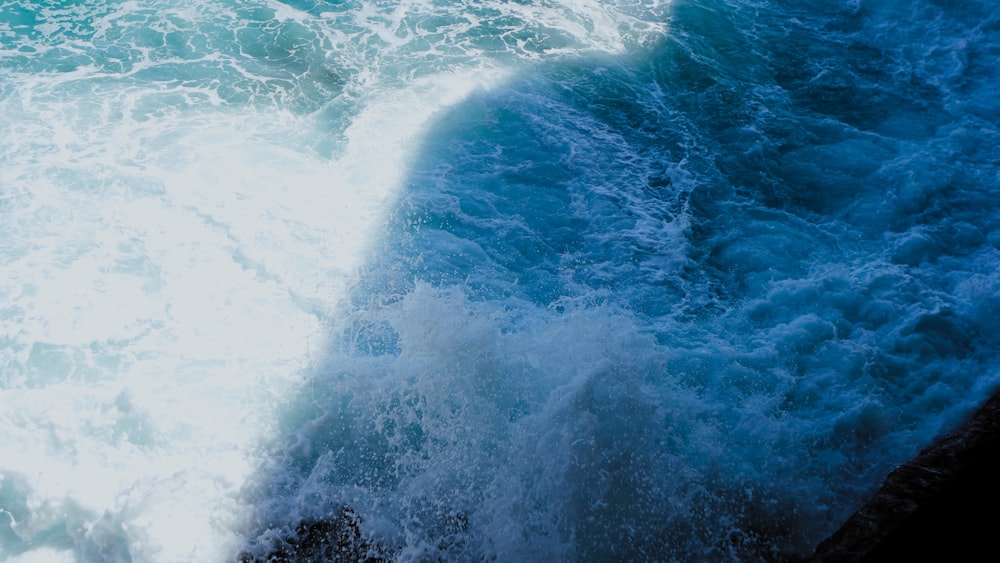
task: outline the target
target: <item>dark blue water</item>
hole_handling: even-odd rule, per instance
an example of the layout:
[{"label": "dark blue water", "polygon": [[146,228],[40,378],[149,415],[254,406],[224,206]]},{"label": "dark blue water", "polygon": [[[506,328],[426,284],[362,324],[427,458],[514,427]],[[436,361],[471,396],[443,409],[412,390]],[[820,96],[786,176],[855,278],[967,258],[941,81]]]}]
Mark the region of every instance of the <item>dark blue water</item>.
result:
[{"label": "dark blue water", "polygon": [[3,279],[0,286],[0,435],[12,437],[0,450],[0,555],[19,561],[228,561],[241,551],[262,555],[279,548],[302,522],[331,519],[350,506],[365,540],[399,561],[661,561],[776,560],[806,555],[858,507],[889,471],[964,417],[1000,383],[1000,244],[996,207],[1000,176],[1000,9],[985,1],[757,2],[241,2],[34,3],[5,1],[0,19],[0,200]]}]

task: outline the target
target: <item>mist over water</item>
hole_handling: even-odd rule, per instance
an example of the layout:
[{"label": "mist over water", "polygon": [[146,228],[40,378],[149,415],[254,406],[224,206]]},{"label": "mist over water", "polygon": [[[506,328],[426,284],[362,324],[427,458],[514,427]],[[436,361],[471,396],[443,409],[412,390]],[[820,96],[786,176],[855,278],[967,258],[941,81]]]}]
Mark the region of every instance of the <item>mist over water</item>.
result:
[{"label": "mist over water", "polygon": [[226,561],[280,551],[302,523],[335,519],[349,506],[363,538],[386,558],[402,561],[661,561],[778,560],[808,554],[852,512],[892,469],[964,417],[998,385],[1000,286],[996,205],[1000,171],[1000,10],[988,2],[595,2],[182,2],[72,3],[0,0],[0,390],[0,559],[15,561]]}]

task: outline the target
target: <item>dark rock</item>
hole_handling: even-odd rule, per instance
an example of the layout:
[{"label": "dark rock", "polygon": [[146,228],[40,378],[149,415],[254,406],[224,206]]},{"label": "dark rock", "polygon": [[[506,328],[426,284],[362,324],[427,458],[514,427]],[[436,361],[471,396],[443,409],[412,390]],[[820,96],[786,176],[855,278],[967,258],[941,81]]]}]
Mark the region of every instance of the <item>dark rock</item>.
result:
[{"label": "dark rock", "polygon": [[379,563],[391,560],[380,547],[368,541],[362,534],[360,527],[361,519],[348,507],[344,507],[334,519],[303,522],[298,525],[294,533],[285,538],[277,545],[272,545],[270,550],[264,555],[257,556],[246,553],[239,555],[238,563],[323,563],[332,562],[353,563],[358,562]]},{"label": "dark rock", "polygon": [[893,559],[972,560],[981,554],[992,552],[995,546],[992,535],[996,527],[995,509],[1000,499],[1000,392],[997,392],[968,420],[957,429],[941,437],[912,460],[890,473],[879,491],[834,534],[818,546],[812,561],[823,562],[883,561]]}]

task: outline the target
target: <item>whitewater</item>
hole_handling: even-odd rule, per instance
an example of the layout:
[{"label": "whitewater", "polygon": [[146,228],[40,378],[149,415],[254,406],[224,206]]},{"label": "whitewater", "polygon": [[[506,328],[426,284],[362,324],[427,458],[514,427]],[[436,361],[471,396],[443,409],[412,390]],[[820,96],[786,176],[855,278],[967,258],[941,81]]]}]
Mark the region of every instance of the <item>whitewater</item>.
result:
[{"label": "whitewater", "polygon": [[1000,384],[1000,5],[990,0],[455,0],[0,0],[0,560],[19,563],[260,561],[289,555],[310,524],[345,525],[372,559],[402,561],[774,561],[806,556],[875,491],[887,473],[963,419]]}]

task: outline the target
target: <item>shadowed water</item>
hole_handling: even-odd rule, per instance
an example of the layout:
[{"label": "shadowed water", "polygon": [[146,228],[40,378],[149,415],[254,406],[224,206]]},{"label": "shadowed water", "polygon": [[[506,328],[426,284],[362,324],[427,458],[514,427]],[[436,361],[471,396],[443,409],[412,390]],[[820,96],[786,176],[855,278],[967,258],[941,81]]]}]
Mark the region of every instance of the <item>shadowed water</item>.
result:
[{"label": "shadowed water", "polygon": [[[844,519],[889,470],[974,406],[996,383],[994,321],[980,312],[996,305],[993,194],[996,170],[988,143],[965,143],[971,126],[995,136],[995,123],[955,110],[956,100],[996,77],[975,59],[948,75],[913,44],[894,50],[887,44],[888,22],[909,7],[824,13],[804,8],[678,2],[671,9],[667,41],[629,56],[586,57],[527,69],[502,85],[473,95],[435,120],[412,161],[398,207],[338,322],[330,354],[303,396],[291,403],[284,433],[296,438],[274,454],[277,478],[260,509],[263,527],[314,520],[344,504],[359,512],[364,532],[402,560],[664,560],[779,559],[805,555]],[[925,6],[909,15],[942,18],[962,30],[964,17]],[[954,51],[936,64],[971,51],[938,38]],[[981,89],[975,103],[996,103]]]}]

